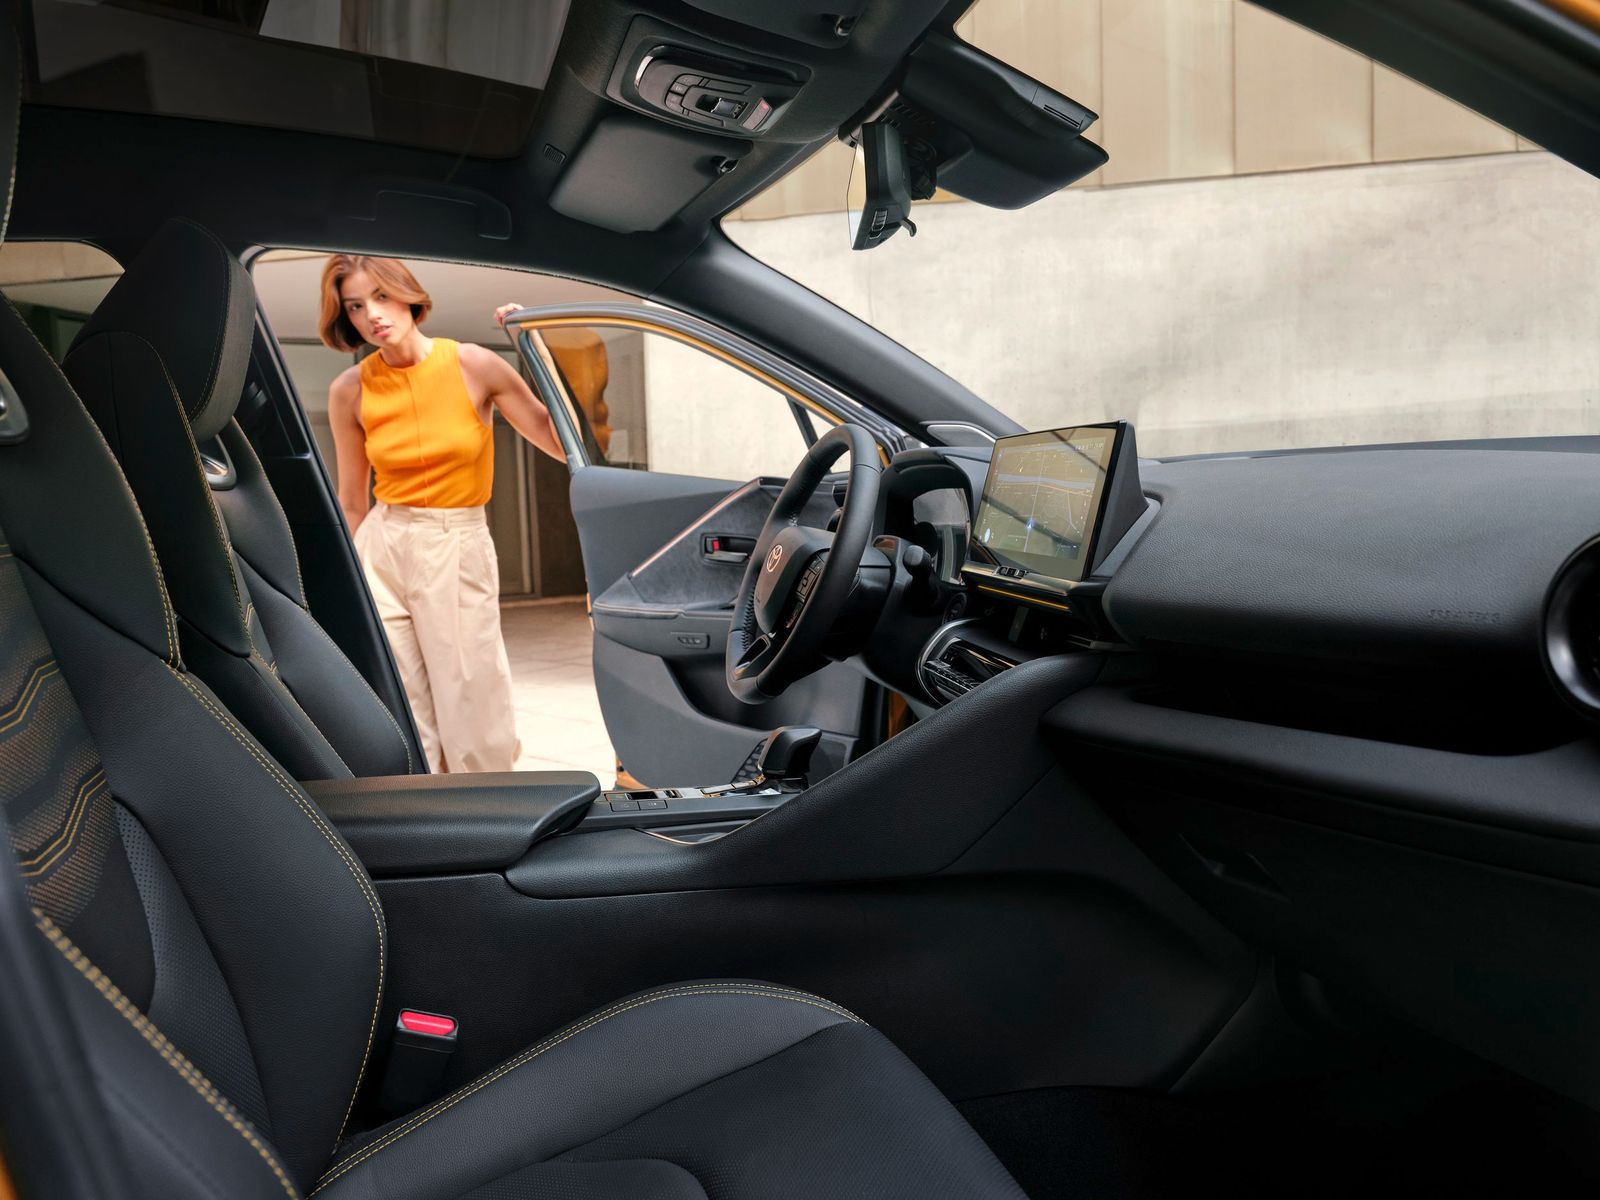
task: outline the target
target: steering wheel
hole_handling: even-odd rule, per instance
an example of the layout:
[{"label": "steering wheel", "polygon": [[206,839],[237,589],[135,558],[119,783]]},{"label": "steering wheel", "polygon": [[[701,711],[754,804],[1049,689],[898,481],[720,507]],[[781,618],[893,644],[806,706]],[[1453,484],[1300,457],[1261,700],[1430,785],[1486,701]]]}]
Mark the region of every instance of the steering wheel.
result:
[{"label": "steering wheel", "polygon": [[[870,541],[882,467],[875,441],[863,427],[846,422],[831,429],[811,446],[779,494],[753,550],[736,599],[727,644],[725,674],[731,693],[741,701],[754,705],[776,698],[789,686],[824,665],[823,643],[845,606]],[[848,450],[852,459],[839,526],[835,533],[799,524],[801,514],[832,466]]]}]

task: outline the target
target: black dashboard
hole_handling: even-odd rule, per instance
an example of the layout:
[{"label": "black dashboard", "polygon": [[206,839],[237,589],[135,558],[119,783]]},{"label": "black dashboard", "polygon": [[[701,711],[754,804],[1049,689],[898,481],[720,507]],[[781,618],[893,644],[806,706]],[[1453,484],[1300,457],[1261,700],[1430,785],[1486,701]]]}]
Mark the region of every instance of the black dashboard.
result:
[{"label": "black dashboard", "polygon": [[[949,496],[964,488],[971,529],[957,529],[947,504],[943,526],[922,522],[916,541],[932,549],[937,577],[947,590],[923,637],[954,620],[979,624],[1026,656],[1041,648],[1096,646],[1201,661],[1233,660],[1247,676],[1280,669],[1300,676],[1369,674],[1385,685],[1427,689],[1428,677],[1447,682],[1458,700],[1501,709],[1512,698],[1534,704],[1541,718],[1590,707],[1582,682],[1600,666],[1588,616],[1597,588],[1563,596],[1561,611],[1546,611],[1566,566],[1596,557],[1579,553],[1600,531],[1600,472],[1588,447],[1521,450],[1499,442],[1479,448],[1417,446],[1139,461],[1122,475],[1138,494],[1089,554],[1077,580],[1053,576],[1037,555],[985,553],[985,527],[995,547],[994,495],[984,499],[992,460],[986,448],[910,452],[889,467]],[[891,514],[886,533],[910,538],[913,527],[896,527]],[[1027,450],[1039,434],[1000,441]],[[948,470],[929,472],[929,457]]]},{"label": "black dashboard", "polygon": [[[1150,857],[1233,931],[1274,955],[1478,1055],[1585,1101],[1600,1102],[1600,858],[1600,507],[1600,438],[1540,443],[1377,447],[1136,462],[1139,509],[1121,532],[1090,548],[1081,579],[1066,579],[1037,561],[970,550],[960,584],[939,582],[936,599],[900,610],[868,669],[932,707],[981,703],[985,681],[1028,659],[1070,654],[1096,664],[1095,679],[1046,713],[1042,726],[1061,764]],[[1014,551],[1029,531],[1014,496],[999,524],[982,517],[991,455],[985,450],[912,451],[906,476],[934,481],[934,459],[969,495],[973,545],[1004,534]],[[1032,488],[1049,471],[1003,471]]]}]

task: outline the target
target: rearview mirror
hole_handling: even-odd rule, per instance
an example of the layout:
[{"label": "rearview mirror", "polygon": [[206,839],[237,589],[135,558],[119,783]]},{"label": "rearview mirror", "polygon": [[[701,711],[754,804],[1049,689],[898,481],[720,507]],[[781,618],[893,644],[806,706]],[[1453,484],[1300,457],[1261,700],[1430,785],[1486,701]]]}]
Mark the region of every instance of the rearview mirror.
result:
[{"label": "rearview mirror", "polygon": [[914,237],[917,228],[909,219],[912,191],[904,147],[898,130],[885,122],[873,122],[862,127],[847,188],[846,207],[852,250],[865,250],[881,245],[903,226]]},{"label": "rearview mirror", "polygon": [[951,34],[934,33],[925,38],[906,60],[904,72],[880,109],[883,118],[864,125],[847,139],[856,145],[855,161],[845,197],[851,246],[859,251],[880,245],[903,226],[914,236],[916,227],[907,219],[912,201],[932,198],[937,187],[954,196],[993,208],[1014,209],[1029,205],[1080,180],[1108,162],[1105,150],[1082,135],[1098,118],[1091,110]]}]

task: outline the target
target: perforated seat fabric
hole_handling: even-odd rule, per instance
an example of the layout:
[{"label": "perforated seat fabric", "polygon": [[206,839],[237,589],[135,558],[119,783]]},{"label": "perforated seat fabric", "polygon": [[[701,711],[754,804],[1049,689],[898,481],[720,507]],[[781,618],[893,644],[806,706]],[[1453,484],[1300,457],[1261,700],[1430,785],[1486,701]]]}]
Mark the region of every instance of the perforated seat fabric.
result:
[{"label": "perforated seat fabric", "polygon": [[[348,1131],[380,1043],[388,932],[380,902],[362,865],[300,786],[187,667],[164,577],[135,499],[96,424],[16,311],[0,303],[0,388],[13,429],[26,415],[27,437],[0,442],[0,807],[12,856],[0,868],[20,874],[64,1001],[54,1016],[75,1033],[107,1127],[73,1132],[115,1150],[131,1193],[156,1200],[279,1200],[287,1196],[584,1200],[677,1197],[759,1200],[817,1196],[1014,1197],[1022,1193],[948,1103],[882,1036],[830,1002],[772,984],[716,980],[657,989],[604,1008],[425,1109],[352,1139]],[[0,130],[15,129],[16,79],[0,79]],[[15,41],[5,40],[3,73],[19,70]],[[0,0],[0,25],[15,29],[11,0]],[[0,168],[9,173],[14,145],[0,142]]]},{"label": "perforated seat fabric", "polygon": [[[233,417],[245,382],[254,330],[255,294],[247,271],[213,234],[189,220],[166,222],[128,267],[71,344],[62,367],[103,432],[142,508],[167,581],[185,662],[297,780],[407,774],[427,770],[399,723],[310,612],[289,524],[253,449]],[[203,468],[200,446],[233,465],[235,478],[214,489]]]}]

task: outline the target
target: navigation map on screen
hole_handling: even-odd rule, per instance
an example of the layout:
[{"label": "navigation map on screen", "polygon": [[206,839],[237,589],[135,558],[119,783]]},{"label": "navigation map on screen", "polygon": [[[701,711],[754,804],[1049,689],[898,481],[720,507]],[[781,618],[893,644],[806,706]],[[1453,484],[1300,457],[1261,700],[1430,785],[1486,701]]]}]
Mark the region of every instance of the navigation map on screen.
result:
[{"label": "navigation map on screen", "polygon": [[1115,427],[1082,426],[1003,439],[996,444],[975,525],[973,540],[1000,564],[1022,567],[1029,572],[1069,581],[1081,581],[1088,547],[1104,497],[1106,478],[1117,431]]}]

